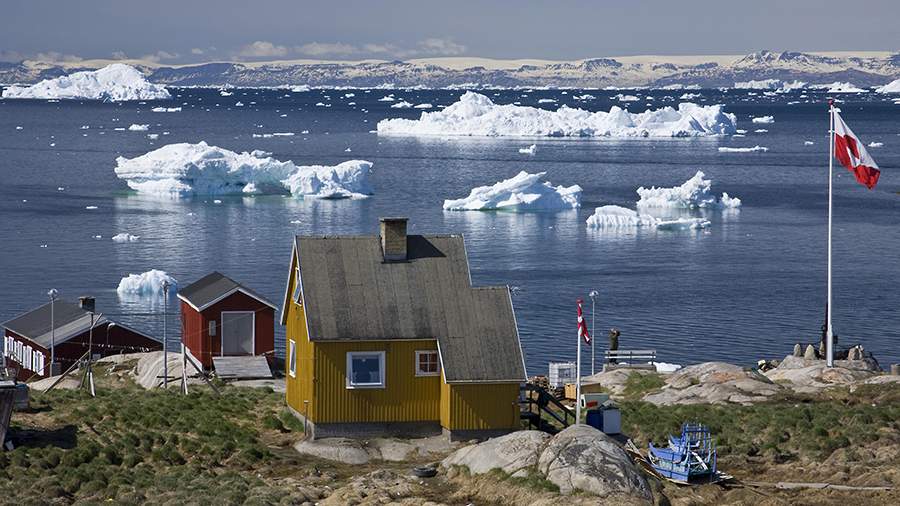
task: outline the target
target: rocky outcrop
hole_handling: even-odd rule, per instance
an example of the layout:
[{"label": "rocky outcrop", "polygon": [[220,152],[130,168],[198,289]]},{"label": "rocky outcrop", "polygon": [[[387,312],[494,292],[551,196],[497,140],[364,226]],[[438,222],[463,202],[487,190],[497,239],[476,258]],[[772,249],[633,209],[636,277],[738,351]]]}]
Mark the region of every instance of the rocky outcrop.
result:
[{"label": "rocky outcrop", "polygon": [[346,438],[327,438],[301,441],[294,445],[295,450],[302,454],[353,465],[365,464],[375,460],[399,462],[407,461],[419,457],[437,454],[444,454],[458,447],[459,443],[455,443],[443,436],[413,439],[377,438],[366,440]]},{"label": "rocky outcrop", "polygon": [[880,369],[874,360],[858,352],[854,360],[834,360],[834,367],[827,367],[825,360],[796,357],[792,355],[787,356],[777,367],[764,373],[767,378],[800,393],[813,393],[829,387],[840,386],[846,386],[865,381],[880,375]]},{"label": "rocky outcrop", "polygon": [[442,466],[446,468],[456,465],[467,467],[472,474],[484,474],[495,468],[513,476],[524,476],[536,466],[541,449],[552,436],[540,431],[529,430],[516,432],[488,440],[482,443],[461,448],[442,461]]},{"label": "rocky outcrop", "polygon": [[651,490],[641,471],[636,467],[623,449],[611,438],[595,428],[585,425],[569,427],[552,437],[540,431],[521,431],[458,450],[442,461],[442,467],[466,466],[472,474],[484,474],[496,468],[514,476],[526,476],[531,473],[536,473],[558,486],[563,494],[583,491],[603,497],[628,496],[647,501],[653,500]]},{"label": "rocky outcrop", "polygon": [[[583,377],[582,382],[582,392],[587,393],[603,391],[608,392],[612,398],[622,398],[629,378],[632,374],[658,374],[655,370],[620,368],[601,372],[590,376]],[[594,387],[600,387],[595,389]]]},{"label": "rocky outcrop", "polygon": [[714,404],[724,404],[728,403],[749,404],[764,401],[784,389],[756,371],[744,369],[738,366],[722,362],[706,362],[681,369],[665,379],[665,384],[661,390],[644,396],[643,400],[658,405],[691,404],[709,403]]},{"label": "rocky outcrop", "polygon": [[635,466],[625,451],[608,436],[595,428],[585,425],[578,425],[569,427],[553,437],[541,453],[538,463],[538,471],[550,481],[558,486],[562,494],[569,494],[578,490],[585,491],[601,496],[608,496],[622,494],[639,497],[649,501],[653,499],[649,485],[639,469]]}]

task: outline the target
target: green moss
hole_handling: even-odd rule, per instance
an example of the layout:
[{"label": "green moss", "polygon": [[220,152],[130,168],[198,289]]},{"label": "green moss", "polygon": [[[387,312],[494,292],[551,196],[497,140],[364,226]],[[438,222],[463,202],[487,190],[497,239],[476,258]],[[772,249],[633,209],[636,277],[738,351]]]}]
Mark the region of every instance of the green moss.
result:
[{"label": "green moss", "polygon": [[623,393],[624,397],[633,399],[638,398],[649,392],[660,389],[665,383],[661,376],[656,373],[638,373],[636,372],[629,375],[625,383]]}]

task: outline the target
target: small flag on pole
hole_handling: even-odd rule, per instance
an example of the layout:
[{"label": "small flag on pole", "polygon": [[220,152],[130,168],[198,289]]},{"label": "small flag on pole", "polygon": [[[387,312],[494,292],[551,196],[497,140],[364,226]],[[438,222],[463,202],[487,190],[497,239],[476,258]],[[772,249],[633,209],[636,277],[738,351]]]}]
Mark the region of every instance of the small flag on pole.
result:
[{"label": "small flag on pole", "polygon": [[865,146],[844,122],[838,113],[838,109],[834,109],[834,155],[848,170],[854,174],[857,181],[870,189],[874,188],[880,176],[880,171],[876,163],[868,153]]},{"label": "small flag on pole", "polygon": [[584,340],[585,344],[591,344],[591,337],[588,330],[585,320],[583,316],[582,307],[583,300],[578,298],[577,302],[577,306],[578,334],[580,338]]}]

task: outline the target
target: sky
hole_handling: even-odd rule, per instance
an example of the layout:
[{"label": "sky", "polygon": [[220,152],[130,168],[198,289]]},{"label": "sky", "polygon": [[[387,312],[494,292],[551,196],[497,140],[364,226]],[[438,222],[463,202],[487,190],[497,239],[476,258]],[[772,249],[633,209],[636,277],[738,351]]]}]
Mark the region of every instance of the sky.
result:
[{"label": "sky", "polygon": [[743,54],[764,49],[800,51],[893,51],[899,49],[900,0],[777,0],[554,0],[440,0],[341,0],[319,1],[289,0],[153,0],[4,0],[0,15],[0,62],[27,59],[57,60],[138,58],[168,64],[221,60],[337,59],[341,60],[394,59],[451,56],[572,60],[592,57],[658,54],[670,55]]}]

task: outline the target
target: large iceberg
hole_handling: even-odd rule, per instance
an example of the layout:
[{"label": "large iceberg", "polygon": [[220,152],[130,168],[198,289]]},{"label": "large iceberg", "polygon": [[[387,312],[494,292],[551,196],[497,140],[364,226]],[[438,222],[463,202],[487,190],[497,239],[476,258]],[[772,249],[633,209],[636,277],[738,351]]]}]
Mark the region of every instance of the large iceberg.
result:
[{"label": "large iceberg", "polygon": [[554,187],[550,182],[542,182],[545,172],[532,174],[522,171],[515,176],[492,185],[479,187],[472,189],[468,197],[455,200],[444,200],[443,210],[465,211],[470,210],[501,210],[518,211],[571,209],[580,207],[582,188],[576,184],[569,187],[559,186]]},{"label": "large iceberg", "polygon": [[563,106],[555,111],[525,106],[495,104],[487,96],[467,91],[457,102],[440,111],[422,113],[419,120],[397,118],[381,120],[377,126],[377,132],[382,135],[520,136],[529,137],[690,137],[736,133],[736,118],[734,114],[724,112],[722,105],[701,106],[691,103],[680,103],[677,109],[668,107],[635,114],[614,105],[609,112],[595,112]]},{"label": "large iceberg", "polygon": [[371,172],[372,162],[358,160],[347,161],[335,166],[297,166],[291,161],[281,162],[260,151],[238,153],[201,142],[171,144],[131,159],[121,157],[117,159],[116,175],[127,183],[130,188],[141,193],[178,196],[243,194],[290,193],[296,196],[316,198],[362,198],[372,193],[368,178]]},{"label": "large iceberg", "polygon": [[737,208],[741,206],[741,199],[734,197],[730,197],[726,192],[719,199],[711,191],[711,181],[704,178],[704,173],[699,171],[682,185],[670,188],[659,188],[655,187],[647,188],[641,187],[636,190],[640,198],[636,205],[640,208],[681,208],[692,209],[699,208],[716,209]]},{"label": "large iceberg", "polygon": [[889,93],[900,93],[900,79],[897,79],[883,86],[876,88],[875,92],[884,94]]},{"label": "large iceberg", "polygon": [[596,208],[594,214],[589,217],[586,222],[589,228],[604,229],[649,228],[668,230],[701,229],[710,227],[710,222],[703,218],[681,218],[669,220],[664,220],[645,214],[640,214],[634,210],[614,205],[608,205]]},{"label": "large iceberg", "polygon": [[140,274],[131,274],[121,279],[116,292],[121,296],[155,297],[165,295],[164,284],[168,281],[170,293],[177,292],[177,282],[172,276],[168,275],[165,271],[154,269]]},{"label": "large iceberg", "polygon": [[98,70],[77,72],[70,75],[42,81],[31,86],[11,86],[2,92],[2,98],[47,99],[85,99],[89,100],[120,101],[170,99],[171,95],[164,86],[151,83],[136,68],[123,64],[112,64]]}]

